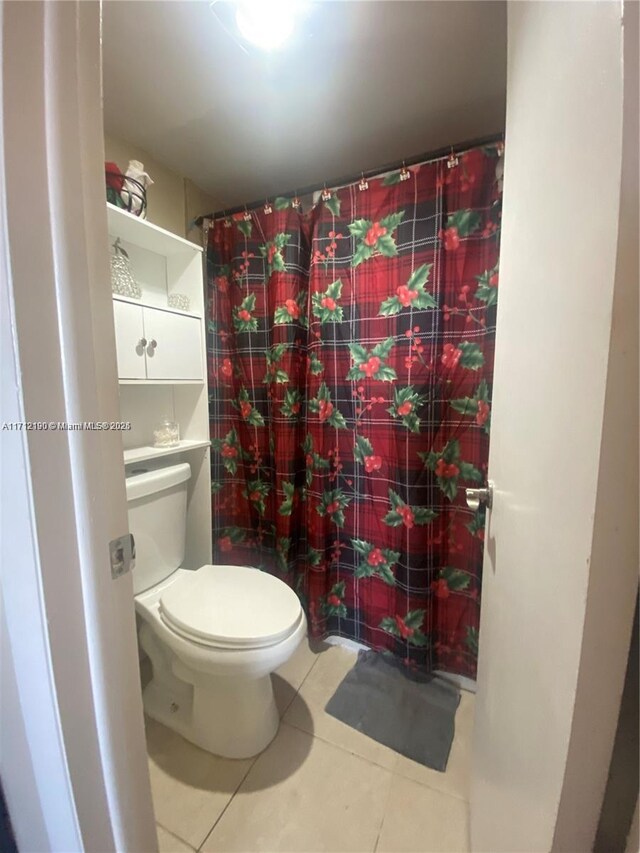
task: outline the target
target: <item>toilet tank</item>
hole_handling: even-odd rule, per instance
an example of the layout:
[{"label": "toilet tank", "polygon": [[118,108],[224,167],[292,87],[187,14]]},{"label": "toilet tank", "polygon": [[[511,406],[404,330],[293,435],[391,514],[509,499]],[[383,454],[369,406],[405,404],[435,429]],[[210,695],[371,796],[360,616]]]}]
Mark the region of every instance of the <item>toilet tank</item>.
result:
[{"label": "toilet tank", "polygon": [[141,472],[133,470],[126,478],[126,489],[128,509],[129,528],[135,539],[136,559],[133,574],[134,594],[138,594],[156,585],[173,573],[183,562],[185,553],[186,531],[187,488],[191,472],[190,467],[186,462],[176,465]]}]

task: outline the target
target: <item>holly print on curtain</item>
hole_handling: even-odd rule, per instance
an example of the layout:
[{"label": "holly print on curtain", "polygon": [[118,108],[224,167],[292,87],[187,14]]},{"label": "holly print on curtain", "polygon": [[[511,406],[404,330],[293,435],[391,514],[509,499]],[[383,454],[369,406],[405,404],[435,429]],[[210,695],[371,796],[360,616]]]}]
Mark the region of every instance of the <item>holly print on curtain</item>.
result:
[{"label": "holly print on curtain", "polygon": [[262,211],[242,214],[217,224],[209,234],[208,267],[208,368],[212,455],[213,546],[215,562],[246,564],[269,570],[296,587],[298,557],[307,550],[299,534],[304,525],[302,498],[305,480],[303,443],[308,299],[307,278],[309,242],[302,217],[289,209],[266,215]]},{"label": "holly print on curtain", "polygon": [[277,573],[299,590],[313,635],[339,634],[400,656],[407,664],[475,677],[485,516],[467,510],[463,488],[484,483],[488,457],[495,313],[499,276],[500,188],[496,177],[501,145],[466,151],[451,168],[445,158],[371,180],[362,192],[356,184],[333,193],[304,216],[287,207],[268,216],[252,212],[250,222],[242,215],[228,227],[218,221],[210,237],[212,309],[211,362],[215,534],[218,560],[254,563]]}]

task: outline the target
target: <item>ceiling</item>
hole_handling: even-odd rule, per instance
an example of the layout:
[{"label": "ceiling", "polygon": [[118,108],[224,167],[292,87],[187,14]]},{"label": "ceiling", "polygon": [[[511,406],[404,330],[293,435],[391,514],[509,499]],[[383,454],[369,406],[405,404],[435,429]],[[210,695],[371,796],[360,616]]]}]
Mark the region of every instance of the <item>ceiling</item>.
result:
[{"label": "ceiling", "polygon": [[304,4],[308,11],[295,36],[279,51],[268,55],[250,47],[246,53],[225,31],[204,0],[177,2],[126,0],[105,0],[103,41],[105,131],[148,150],[152,156],[209,191],[222,208],[354,174],[454,143],[487,135],[503,130],[506,82],[506,7],[504,2],[413,0],[326,1]]}]

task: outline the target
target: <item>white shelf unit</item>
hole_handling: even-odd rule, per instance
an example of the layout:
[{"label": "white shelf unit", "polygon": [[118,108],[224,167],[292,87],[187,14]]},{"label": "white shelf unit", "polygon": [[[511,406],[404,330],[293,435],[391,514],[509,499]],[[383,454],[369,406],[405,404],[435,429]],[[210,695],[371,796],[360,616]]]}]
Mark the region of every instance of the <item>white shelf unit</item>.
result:
[{"label": "white shelf unit", "polygon": [[[170,347],[173,330],[189,330],[191,349],[197,337],[202,368],[197,379],[182,375],[183,348],[179,347],[174,359],[164,350],[166,370],[161,370],[161,360],[151,361],[154,355],[149,349],[139,348],[139,363],[123,360],[119,348],[118,357],[120,376],[120,415],[122,420],[131,423],[131,430],[122,432],[124,460],[127,469],[188,462],[192,472],[188,490],[186,567],[195,568],[211,562],[211,499],[208,391],[206,380],[206,337],[201,247],[107,203],[110,246],[120,237],[120,245],[127,251],[133,274],[143,290],[139,300],[113,294],[117,326],[116,337],[123,335],[122,318],[136,314],[135,308],[128,310],[128,305],[139,307],[141,317],[154,320],[165,330],[161,341],[158,333],[158,356],[162,347]],[[179,422],[181,443],[174,448],[153,448],[153,427],[165,418]],[[183,293],[190,298],[190,311],[181,311],[167,306],[170,293]],[[148,378],[149,364],[156,378]],[[138,334],[138,328],[132,328],[132,334]],[[163,378],[162,372],[168,373],[170,378]]]}]

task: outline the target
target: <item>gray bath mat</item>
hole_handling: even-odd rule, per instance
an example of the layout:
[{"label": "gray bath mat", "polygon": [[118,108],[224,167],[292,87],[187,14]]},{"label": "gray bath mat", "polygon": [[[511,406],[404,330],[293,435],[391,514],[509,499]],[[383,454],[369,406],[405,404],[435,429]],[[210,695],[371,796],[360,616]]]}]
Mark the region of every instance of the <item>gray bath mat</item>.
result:
[{"label": "gray bath mat", "polygon": [[455,715],[460,699],[460,691],[456,686],[443,679],[409,671],[393,658],[373,651],[360,651],[356,663],[341,683],[325,708],[326,712],[366,735],[417,762],[439,771],[445,771],[455,730]]}]

